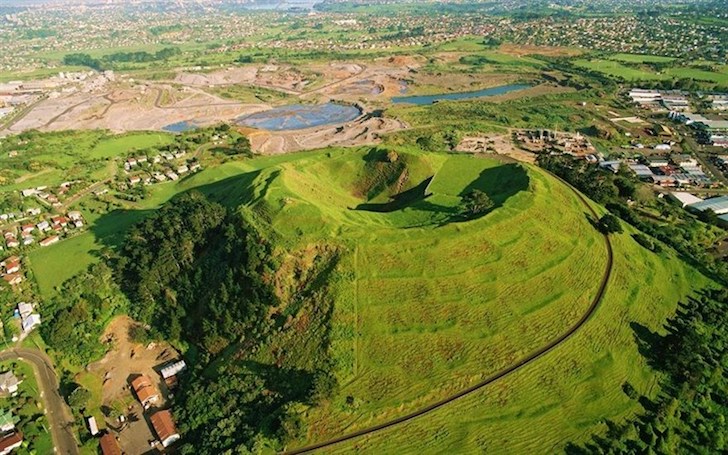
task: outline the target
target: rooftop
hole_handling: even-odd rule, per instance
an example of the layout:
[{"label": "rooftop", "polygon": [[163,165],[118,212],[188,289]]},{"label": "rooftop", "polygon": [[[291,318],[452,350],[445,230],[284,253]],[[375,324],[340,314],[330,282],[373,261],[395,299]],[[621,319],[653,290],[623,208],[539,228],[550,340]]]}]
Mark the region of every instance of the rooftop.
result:
[{"label": "rooftop", "polygon": [[711,210],[719,215],[728,214],[728,196],[722,196],[709,199],[696,203],[690,204],[690,207],[700,211]]}]

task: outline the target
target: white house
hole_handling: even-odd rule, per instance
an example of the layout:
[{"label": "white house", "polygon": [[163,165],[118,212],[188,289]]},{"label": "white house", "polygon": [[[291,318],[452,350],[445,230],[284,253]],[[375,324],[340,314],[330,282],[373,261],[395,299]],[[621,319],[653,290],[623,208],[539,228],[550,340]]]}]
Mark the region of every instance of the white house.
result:
[{"label": "white house", "polygon": [[0,391],[11,394],[17,392],[18,386],[21,382],[13,373],[12,370],[4,373],[0,374]]},{"label": "white house", "polygon": [[41,324],[41,319],[39,314],[33,313],[28,316],[27,318],[23,318],[21,325],[23,332],[27,333],[33,330],[37,326]]}]

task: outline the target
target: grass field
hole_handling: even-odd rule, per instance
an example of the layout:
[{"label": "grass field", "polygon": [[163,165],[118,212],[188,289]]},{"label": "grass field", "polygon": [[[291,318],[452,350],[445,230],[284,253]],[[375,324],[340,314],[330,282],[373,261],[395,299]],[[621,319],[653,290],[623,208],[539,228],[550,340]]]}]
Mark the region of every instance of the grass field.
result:
[{"label": "grass field", "polygon": [[617,61],[597,59],[592,60],[580,59],[573,61],[575,65],[586,69],[599,72],[610,76],[621,77],[627,80],[650,80],[665,79],[669,78],[663,74],[659,74],[650,71],[629,67]]},{"label": "grass field", "polygon": [[728,84],[728,74],[724,65],[716,65],[717,71],[711,71],[693,66],[670,67],[659,73],[644,67],[628,66],[633,64],[646,63],[661,63],[670,60],[666,57],[645,56],[626,54],[617,54],[608,60],[602,59],[580,59],[573,61],[576,66],[615,77],[621,77],[629,81],[648,80],[692,79],[699,81],[724,85]]},{"label": "grass field", "polygon": [[670,62],[675,60],[675,58],[670,57],[650,55],[638,54],[633,54],[620,53],[609,56],[609,59],[629,63],[661,63]]},{"label": "grass field", "polygon": [[96,143],[94,147],[89,150],[88,155],[91,158],[105,158],[122,156],[133,150],[139,150],[171,143],[174,139],[173,135],[162,133],[130,133],[106,138]]}]

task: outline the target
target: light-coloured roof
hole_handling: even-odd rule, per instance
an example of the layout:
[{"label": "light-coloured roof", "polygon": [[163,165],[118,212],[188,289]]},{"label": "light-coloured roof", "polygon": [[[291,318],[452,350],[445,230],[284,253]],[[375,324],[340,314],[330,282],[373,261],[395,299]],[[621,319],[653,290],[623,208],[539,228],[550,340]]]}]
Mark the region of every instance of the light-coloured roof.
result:
[{"label": "light-coloured roof", "polygon": [[703,199],[686,192],[672,192],[671,195],[681,203],[683,207],[703,201]]},{"label": "light-coloured roof", "polygon": [[186,364],[185,364],[184,360],[180,360],[169,365],[161,369],[161,374],[164,379],[168,378],[175,375],[186,368]]},{"label": "light-coloured roof", "polygon": [[716,197],[692,204],[690,204],[690,207],[700,211],[711,210],[719,215],[728,214],[728,196],[723,196],[719,197]]}]

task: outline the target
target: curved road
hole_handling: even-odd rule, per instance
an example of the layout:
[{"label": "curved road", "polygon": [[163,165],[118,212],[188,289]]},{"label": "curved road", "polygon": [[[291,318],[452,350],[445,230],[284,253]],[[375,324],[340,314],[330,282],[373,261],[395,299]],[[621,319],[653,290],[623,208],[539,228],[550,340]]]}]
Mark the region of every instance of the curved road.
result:
[{"label": "curved road", "polygon": [[[331,439],[307,446],[293,449],[284,452],[284,454],[293,455],[306,453],[325,448],[366,435],[372,434],[404,423],[431,412],[483,388],[519,369],[533,362],[569,339],[594,315],[606,291],[613,267],[613,249],[608,235],[603,234],[606,248],[607,264],[597,292],[589,307],[579,320],[564,333],[547,344],[539,348],[517,362],[497,372],[480,382],[432,404],[392,420]],[[551,174],[571,189],[586,207],[596,220],[600,217],[584,196],[572,186],[557,176]]]},{"label": "curved road", "polygon": [[75,455],[79,454],[77,443],[72,431],[73,419],[63,399],[59,393],[59,383],[49,358],[42,352],[38,350],[25,348],[15,348],[0,352],[0,360],[20,359],[33,365],[43,399],[45,403],[46,411],[55,448],[55,453],[65,455]]}]

